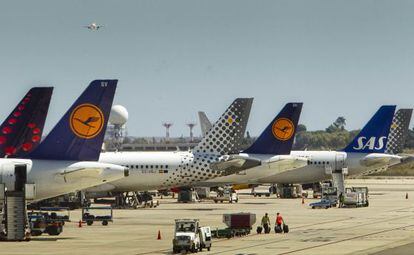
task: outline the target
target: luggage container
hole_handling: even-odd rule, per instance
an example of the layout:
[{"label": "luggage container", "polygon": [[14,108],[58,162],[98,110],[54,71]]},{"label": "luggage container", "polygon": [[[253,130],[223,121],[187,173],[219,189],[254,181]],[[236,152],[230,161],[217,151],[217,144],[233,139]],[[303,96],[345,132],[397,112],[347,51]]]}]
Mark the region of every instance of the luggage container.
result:
[{"label": "luggage container", "polygon": [[256,215],[251,213],[235,213],[231,214],[223,214],[223,222],[228,227],[224,229],[217,229],[212,231],[213,237],[218,238],[226,237],[229,238],[236,236],[242,236],[250,234],[252,227],[256,221]]}]

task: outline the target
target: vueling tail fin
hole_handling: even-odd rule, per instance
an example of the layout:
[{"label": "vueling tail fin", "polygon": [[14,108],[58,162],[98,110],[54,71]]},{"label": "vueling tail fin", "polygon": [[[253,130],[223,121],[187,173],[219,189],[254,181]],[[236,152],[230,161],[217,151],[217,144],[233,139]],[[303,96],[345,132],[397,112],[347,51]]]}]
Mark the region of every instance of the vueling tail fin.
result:
[{"label": "vueling tail fin", "polygon": [[67,160],[86,161],[95,161],[99,159],[108,119],[112,104],[115,91],[116,90],[117,80],[94,80],[87,88],[78,99],[65,114],[63,117],[44,140],[28,157],[35,159]]},{"label": "vueling tail fin", "polygon": [[192,150],[196,153],[203,153],[223,155],[228,154],[235,154],[240,152],[242,139],[244,135],[248,121],[253,100],[253,98],[238,98],[231,104],[219,119],[211,128],[196,147]]},{"label": "vueling tail fin", "polygon": [[360,132],[344,150],[346,152],[371,153],[384,153],[387,143],[387,139],[394,114],[396,106],[394,105],[387,105],[381,107]]},{"label": "vueling tail fin", "polygon": [[203,138],[207,133],[211,129],[212,125],[205,113],[206,112],[199,111],[198,113],[200,125],[201,130]]},{"label": "vueling tail fin", "polygon": [[0,157],[15,157],[32,151],[40,142],[50,102],[53,90],[53,87],[35,87],[30,90],[18,104],[0,127]]},{"label": "vueling tail fin", "polygon": [[397,154],[403,152],[403,149],[406,138],[407,138],[409,126],[411,119],[413,109],[399,109],[394,115],[387,141],[387,145],[386,148],[385,153],[390,154]]},{"label": "vueling tail fin", "polygon": [[298,123],[302,109],[303,103],[288,103],[276,117],[272,121],[253,144],[249,148],[244,151],[244,153],[261,154],[284,155],[290,154],[292,147]]}]

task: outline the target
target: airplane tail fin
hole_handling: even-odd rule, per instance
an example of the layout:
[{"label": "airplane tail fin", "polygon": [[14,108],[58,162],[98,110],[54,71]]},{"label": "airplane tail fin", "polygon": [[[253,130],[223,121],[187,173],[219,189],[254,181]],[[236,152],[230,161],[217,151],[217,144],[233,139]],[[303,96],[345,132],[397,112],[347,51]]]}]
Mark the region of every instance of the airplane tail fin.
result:
[{"label": "airplane tail fin", "polygon": [[99,157],[111,108],[117,84],[117,80],[94,80],[90,84],[78,99],[65,114],[44,140],[33,152],[29,154],[29,158],[38,159],[63,160],[90,161],[97,161]]},{"label": "airplane tail fin", "polygon": [[249,117],[253,98],[236,98],[219,119],[211,128],[196,147],[192,150],[196,153],[203,153],[220,155],[240,153],[241,147],[241,143],[245,132]]},{"label": "airplane tail fin", "polygon": [[28,91],[28,92],[18,104],[12,112],[0,126],[0,157],[15,157],[32,151],[40,142],[50,102],[53,90],[53,87],[34,87]]},{"label": "airplane tail fin", "polygon": [[202,111],[199,111],[198,113],[199,119],[202,134],[203,138],[211,128],[212,126],[212,125],[207,116],[206,117],[206,113]]},{"label": "airplane tail fin", "polygon": [[413,109],[399,109],[394,115],[387,141],[387,145],[386,148],[385,153],[390,154],[397,154],[403,152],[403,147],[408,134],[409,125],[410,123]]},{"label": "airplane tail fin", "polygon": [[244,153],[261,154],[284,155],[290,154],[292,147],[297,127],[303,104],[304,103],[288,103],[276,117],[272,121],[253,144],[247,149],[243,151]]},{"label": "airplane tail fin", "polygon": [[346,152],[371,153],[384,153],[387,143],[387,138],[390,131],[390,128],[396,107],[395,105],[387,105],[385,106],[381,106],[379,109],[359,133],[352,141],[344,150]]}]

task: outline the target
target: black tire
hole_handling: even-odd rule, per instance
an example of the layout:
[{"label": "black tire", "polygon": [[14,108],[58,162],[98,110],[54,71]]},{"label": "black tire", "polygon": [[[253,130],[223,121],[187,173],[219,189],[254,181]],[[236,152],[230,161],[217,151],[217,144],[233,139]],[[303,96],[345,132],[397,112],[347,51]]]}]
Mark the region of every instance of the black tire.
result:
[{"label": "black tire", "polygon": [[210,251],[211,247],[207,247],[207,250]]},{"label": "black tire", "polygon": [[108,225],[108,221],[104,220],[103,219],[102,224],[103,226],[107,226]]},{"label": "black tire", "polygon": [[48,227],[47,229],[47,233],[52,236],[56,236],[60,234],[61,233],[60,228],[61,227],[57,227],[53,226],[54,227]]},{"label": "black tire", "polygon": [[218,203],[218,201],[216,200],[213,201],[216,203]]},{"label": "black tire", "polygon": [[312,209],[315,209],[315,206],[312,206]]},{"label": "black tire", "polygon": [[88,226],[89,226],[93,225],[93,221],[91,220],[87,220],[87,222],[86,222]]},{"label": "black tire", "polygon": [[38,236],[42,235],[43,232],[39,230],[32,230],[31,233],[32,236]]}]

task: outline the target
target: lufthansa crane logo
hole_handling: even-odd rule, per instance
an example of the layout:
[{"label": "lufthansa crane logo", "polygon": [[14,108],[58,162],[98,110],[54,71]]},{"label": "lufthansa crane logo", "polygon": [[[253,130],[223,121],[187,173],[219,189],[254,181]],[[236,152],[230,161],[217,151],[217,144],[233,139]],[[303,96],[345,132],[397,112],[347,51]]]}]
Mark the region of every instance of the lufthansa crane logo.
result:
[{"label": "lufthansa crane logo", "polygon": [[102,112],[97,106],[90,104],[83,104],[76,107],[73,111],[70,117],[70,126],[72,130],[77,136],[82,138],[89,139],[93,138],[98,135],[101,131],[103,127],[104,121],[104,117]]},{"label": "lufthansa crane logo", "polygon": [[288,140],[293,136],[295,128],[291,120],[290,120],[286,118],[279,118],[273,123],[272,128],[272,132],[275,138],[280,140],[284,141]]}]

